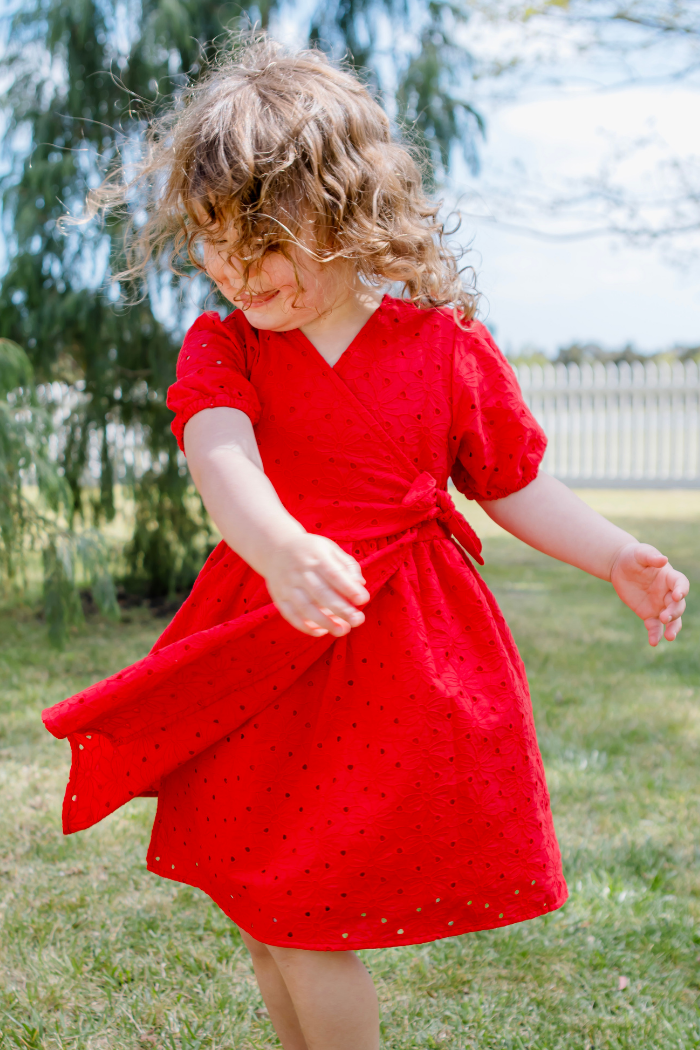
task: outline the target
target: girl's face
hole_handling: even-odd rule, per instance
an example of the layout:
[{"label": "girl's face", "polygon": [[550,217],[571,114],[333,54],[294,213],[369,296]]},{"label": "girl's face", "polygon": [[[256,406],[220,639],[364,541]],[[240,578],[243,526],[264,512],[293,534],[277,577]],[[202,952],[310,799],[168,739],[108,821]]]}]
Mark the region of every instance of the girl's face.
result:
[{"label": "girl's face", "polygon": [[264,330],[285,331],[302,327],[328,313],[348,296],[352,287],[354,272],[344,260],[322,264],[306,254],[302,249],[292,246],[291,252],[304,288],[299,294],[294,264],[280,253],[271,252],[249,272],[249,291],[243,291],[242,264],[229,253],[228,243],[232,239],[222,236],[203,243],[203,263],[207,273],[216,284],[223,296],[242,310],[253,327]]}]

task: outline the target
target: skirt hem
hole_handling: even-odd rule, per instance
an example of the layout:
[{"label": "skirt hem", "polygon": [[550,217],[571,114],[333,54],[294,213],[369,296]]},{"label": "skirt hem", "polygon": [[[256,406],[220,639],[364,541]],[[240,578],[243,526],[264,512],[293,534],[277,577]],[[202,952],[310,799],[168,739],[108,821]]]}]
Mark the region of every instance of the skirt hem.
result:
[{"label": "skirt hem", "polygon": [[541,917],[561,908],[568,898],[568,890],[566,886],[555,898],[553,903],[544,907],[523,908],[520,912],[507,918],[501,916],[480,923],[473,920],[462,922],[455,919],[448,923],[449,929],[437,930],[428,935],[402,935],[398,933],[384,937],[380,941],[375,937],[354,936],[350,930],[344,938],[343,933],[337,935],[340,942],[333,945],[283,938],[275,941],[268,936],[261,937],[235,918],[217,897],[202,886],[181,877],[175,878],[152,867],[147,862],[147,869],[152,873],[169,880],[192,886],[207,894],[232,922],[249,935],[264,944],[279,947],[291,947],[303,950],[320,951],[342,951],[368,949],[377,949],[427,943],[460,935],[500,928]]}]

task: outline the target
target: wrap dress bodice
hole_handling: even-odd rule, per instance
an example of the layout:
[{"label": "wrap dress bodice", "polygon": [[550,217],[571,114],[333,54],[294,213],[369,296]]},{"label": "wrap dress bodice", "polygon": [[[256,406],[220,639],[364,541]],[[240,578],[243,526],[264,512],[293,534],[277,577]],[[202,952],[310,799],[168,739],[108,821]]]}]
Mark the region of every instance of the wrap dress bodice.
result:
[{"label": "wrap dress bodice", "polygon": [[497,605],[471,563],[480,560],[480,542],[447,493],[448,478],[467,497],[490,501],[513,493],[535,478],[546,441],[522,399],[512,371],[481,324],[460,327],[446,311],[427,310],[387,297],[332,369],[300,331],[274,333],[254,330],[238,310],[223,321],[214,312],[201,316],[186,335],[168,402],[181,448],[185,423],[198,411],[219,406],[237,407],[251,418],[265,471],[286,507],[308,530],[330,537],[360,561],[371,597],[363,624],[341,639],[302,635],[279,616],[262,579],[222,541],[206,562],[187,601],[145,659],[44,712],[47,729],[71,742],[73,762],[63,810],[66,833],[86,828],[138,794],[158,793],[158,806],[147,863],[152,872],[203,888],[236,923],[263,942],[329,951],[413,943],[532,918],[560,906],[566,894],[523,665]]}]

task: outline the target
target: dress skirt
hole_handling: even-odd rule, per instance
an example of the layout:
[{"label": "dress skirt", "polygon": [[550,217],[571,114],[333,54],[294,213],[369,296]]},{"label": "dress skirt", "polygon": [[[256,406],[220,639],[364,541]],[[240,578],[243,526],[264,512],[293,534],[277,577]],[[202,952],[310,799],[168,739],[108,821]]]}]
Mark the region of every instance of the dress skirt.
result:
[{"label": "dress skirt", "polygon": [[481,545],[446,493],[447,476],[471,498],[501,499],[535,478],[545,439],[524,405],[511,370],[480,325],[461,329],[442,311],[426,311],[388,298],[332,370],[300,333],[257,333],[238,310],[223,322],[210,313],[199,319],[185,340],[171,397],[177,438],[194,412],[224,404],[249,413],[266,470],[286,506],[308,529],[332,537],[361,564],[371,593],[365,623],[341,639],[304,636],[280,618],[261,578],[222,542],[208,560],[187,600],[148,657],[45,712],[47,729],[72,743],[73,767],[64,805],[65,831],[85,828],[138,794],[158,793],[158,805],[147,862],[151,872],[203,889],[235,923],[263,943],[329,951],[418,943],[535,918],[561,906],[567,896],[523,664],[502,614],[475,567]]}]

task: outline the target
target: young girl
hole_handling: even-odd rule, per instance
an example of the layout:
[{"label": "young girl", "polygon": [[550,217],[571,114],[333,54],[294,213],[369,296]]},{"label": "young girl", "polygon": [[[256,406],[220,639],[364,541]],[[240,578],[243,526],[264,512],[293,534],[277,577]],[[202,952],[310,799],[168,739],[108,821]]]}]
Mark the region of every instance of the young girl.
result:
[{"label": "young girl", "polygon": [[[215,312],[202,314],[185,337],[168,403],[175,414],[173,430],[207,508],[223,537],[176,617],[145,660],[47,711],[46,727],[71,741],[74,762],[63,812],[66,833],[87,827],[138,794],[159,794],[148,863],[151,872],[202,888],[239,926],[284,1050],[373,1050],[379,1043],[377,999],[369,975],[352,949],[418,943],[535,918],[561,906],[567,897],[523,666],[496,603],[476,571],[481,545],[447,493],[448,479],[508,531],[540,550],[606,580],[644,621],[651,645],[678,635],[688,582],[659,552],[599,517],[558,481],[538,471],[546,439],[522,400],[512,371],[475,314],[410,154],[391,137],[388,119],[358,80],[313,51],[288,54],[264,40],[220,65],[156,134],[139,184],[154,187],[149,222],[139,233],[144,269],[154,247],[174,238],[236,308],[223,322]],[[380,292],[390,281],[403,287],[399,299]]]}]

